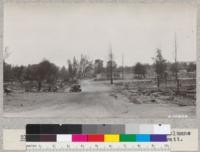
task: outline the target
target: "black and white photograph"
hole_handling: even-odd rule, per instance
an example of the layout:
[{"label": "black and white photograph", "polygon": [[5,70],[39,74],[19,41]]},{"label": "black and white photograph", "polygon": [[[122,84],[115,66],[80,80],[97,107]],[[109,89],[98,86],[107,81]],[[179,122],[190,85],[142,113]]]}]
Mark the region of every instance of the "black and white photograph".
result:
[{"label": "black and white photograph", "polygon": [[184,3],[166,3],[162,4],[156,3],[118,3],[112,2],[108,3],[88,2],[48,2],[42,3],[20,2],[8,2],[4,4],[3,57],[3,111],[5,117],[55,117],[78,118],[191,118],[196,117],[196,27],[197,11],[195,5]]}]

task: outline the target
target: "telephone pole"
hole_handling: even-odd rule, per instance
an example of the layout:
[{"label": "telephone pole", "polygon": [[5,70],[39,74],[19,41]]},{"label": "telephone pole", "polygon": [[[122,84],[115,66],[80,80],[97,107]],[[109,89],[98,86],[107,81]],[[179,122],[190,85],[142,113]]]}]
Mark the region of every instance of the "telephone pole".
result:
[{"label": "telephone pole", "polygon": [[110,83],[113,84],[113,56],[111,43],[109,44],[109,48],[110,54],[109,54],[110,68]]},{"label": "telephone pole", "polygon": [[124,80],[124,54],[122,54],[122,80]]},{"label": "telephone pole", "polygon": [[176,92],[178,95],[179,91],[179,83],[178,72],[178,68],[177,55],[177,45],[176,36],[176,32],[175,34],[175,44],[174,42],[175,48],[175,72],[176,86]]}]

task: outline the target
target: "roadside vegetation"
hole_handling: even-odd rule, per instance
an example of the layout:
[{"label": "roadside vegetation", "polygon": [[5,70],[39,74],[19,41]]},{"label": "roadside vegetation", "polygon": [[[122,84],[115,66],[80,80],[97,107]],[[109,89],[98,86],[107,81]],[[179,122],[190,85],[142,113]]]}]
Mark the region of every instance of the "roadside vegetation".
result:
[{"label": "roadside vegetation", "polygon": [[162,55],[162,50],[158,49],[155,52],[155,56],[152,58],[153,64],[147,64],[139,62],[132,66],[117,65],[114,59],[114,55],[112,52],[112,48],[110,48],[110,52],[105,65],[103,60],[99,59],[91,60],[85,55],[81,55],[79,59],[75,56],[72,60],[67,60],[67,66],[59,67],[52,62],[44,58],[40,63],[23,66],[25,65],[12,65],[6,62],[6,59],[11,55],[5,50],[4,55],[5,53],[3,64],[4,72],[3,70],[4,89],[5,95],[13,93],[21,93],[30,92],[34,93],[43,92],[63,92],[72,85],[86,79],[89,79],[95,81],[108,81],[112,86],[115,93],[121,94],[128,98],[131,103],[175,103],[182,106],[189,105],[195,105],[196,93],[196,62],[168,62]]}]

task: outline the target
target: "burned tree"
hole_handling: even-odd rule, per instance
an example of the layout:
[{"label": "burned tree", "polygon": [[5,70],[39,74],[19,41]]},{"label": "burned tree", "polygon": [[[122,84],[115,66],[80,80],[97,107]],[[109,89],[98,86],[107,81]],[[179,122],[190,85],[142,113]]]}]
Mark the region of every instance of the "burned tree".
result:
[{"label": "burned tree", "polygon": [[66,66],[62,66],[62,67],[59,71],[58,75],[59,77],[63,82],[68,81],[68,72],[66,68],[64,67]]},{"label": "burned tree", "polygon": [[94,72],[95,74],[99,74],[103,72],[104,71],[103,64],[103,60],[99,59],[96,59],[94,65]]},{"label": "burned tree", "polygon": [[70,81],[75,81],[73,80],[77,78],[78,70],[78,62],[76,58],[74,56],[73,61],[69,60],[68,61],[68,74]]},{"label": "burned tree", "polygon": [[134,68],[134,72],[137,76],[137,78],[145,78],[146,70],[146,69],[145,65],[142,64],[138,62],[138,64],[137,62]]},{"label": "burned tree", "polygon": [[110,78],[110,84],[113,84],[113,70],[115,66],[113,60],[113,58],[112,47],[110,43],[109,48],[109,52],[110,50],[109,57],[109,61],[107,63],[107,68]]},{"label": "burned tree", "polygon": [[161,81],[164,77],[167,66],[166,61],[163,57],[161,52],[163,52],[159,49],[158,48],[156,52],[156,56],[157,57],[153,58],[154,62],[156,77],[157,81],[157,87],[160,88],[160,83]]},{"label": "burned tree", "polygon": [[79,78],[83,78],[87,77],[90,73],[90,71],[91,71],[93,67],[92,68],[93,64],[92,66],[92,60],[91,62],[87,56],[82,54],[81,57],[78,67],[78,74]]}]

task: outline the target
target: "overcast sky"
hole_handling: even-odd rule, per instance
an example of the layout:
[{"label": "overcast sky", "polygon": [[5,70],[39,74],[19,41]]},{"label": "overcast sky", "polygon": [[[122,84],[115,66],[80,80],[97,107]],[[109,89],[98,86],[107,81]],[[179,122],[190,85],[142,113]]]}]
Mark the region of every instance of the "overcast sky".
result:
[{"label": "overcast sky", "polygon": [[16,65],[26,65],[40,62],[44,58],[48,59],[59,66],[67,65],[67,59],[71,59],[74,56],[78,57],[82,54],[88,55],[90,59],[94,60],[98,58],[108,61],[109,46],[109,42],[112,46],[112,50],[114,54],[114,58],[119,66],[122,62],[121,57],[124,53],[124,61],[125,65],[132,65],[139,61],[143,63],[152,63],[152,58],[155,54],[156,48],[163,50],[163,55],[168,61],[173,61],[174,53],[174,35],[177,35],[178,61],[194,61],[196,58],[196,7],[186,4],[99,4],[78,4],[56,3],[42,4],[6,3],[4,11],[4,47],[8,46],[11,54],[6,60],[9,63]]}]

